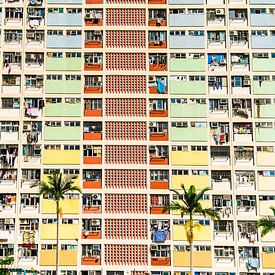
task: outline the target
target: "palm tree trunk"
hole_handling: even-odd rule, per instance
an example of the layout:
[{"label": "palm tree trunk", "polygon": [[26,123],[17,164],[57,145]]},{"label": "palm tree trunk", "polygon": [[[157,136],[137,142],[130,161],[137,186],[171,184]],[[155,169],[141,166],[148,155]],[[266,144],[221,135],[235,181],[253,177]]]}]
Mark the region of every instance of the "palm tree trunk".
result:
[{"label": "palm tree trunk", "polygon": [[193,220],[192,213],[190,213],[190,242],[189,240],[190,246],[190,275],[193,275]]},{"label": "palm tree trunk", "polygon": [[59,200],[57,200],[56,203],[56,210],[57,220],[56,237],[56,247],[57,245],[56,252],[56,275],[59,275],[58,271],[59,261]]}]

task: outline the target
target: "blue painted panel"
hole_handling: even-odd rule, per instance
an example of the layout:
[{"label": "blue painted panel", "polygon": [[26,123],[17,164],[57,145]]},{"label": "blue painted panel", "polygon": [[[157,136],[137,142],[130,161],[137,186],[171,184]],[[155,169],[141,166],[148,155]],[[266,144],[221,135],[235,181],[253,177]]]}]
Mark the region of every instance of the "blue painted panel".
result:
[{"label": "blue painted panel", "polygon": [[48,14],[48,26],[82,26],[82,14],[61,13],[59,14]]},{"label": "blue painted panel", "polygon": [[81,35],[73,36],[62,36],[52,35],[48,35],[47,38],[47,48],[63,48],[68,49],[81,48],[82,46],[82,37]]},{"label": "blue painted panel", "polygon": [[191,49],[201,49],[205,48],[205,41],[204,36],[178,36],[172,35],[174,36],[170,36],[170,48],[175,49],[186,49],[190,48]]}]

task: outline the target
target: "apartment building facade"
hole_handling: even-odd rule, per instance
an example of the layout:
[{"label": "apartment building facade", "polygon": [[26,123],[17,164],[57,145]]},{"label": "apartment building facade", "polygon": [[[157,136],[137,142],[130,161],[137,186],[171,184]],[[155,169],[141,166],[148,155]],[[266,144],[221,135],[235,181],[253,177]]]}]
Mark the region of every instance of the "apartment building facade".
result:
[{"label": "apartment building facade", "polygon": [[178,200],[168,189],[181,189],[182,182],[187,187],[194,183],[198,190],[208,186],[213,189],[203,197],[203,205],[213,207],[220,212],[222,219],[216,223],[198,216],[195,220],[203,226],[195,235],[194,250],[194,270],[196,275],[275,274],[275,233],[262,237],[255,224],[258,219],[272,213],[269,207],[275,204],[275,0],[0,0],[0,24],[1,36],[0,61],[2,61],[0,103],[0,258],[11,256],[15,257],[14,268],[32,268],[44,275],[54,275],[56,246],[56,222],[54,201],[49,197],[40,197],[30,185],[37,180],[44,180],[55,171],[78,176],[76,183],[82,188],[84,194],[68,194],[61,204],[62,214],[60,220],[60,271],[62,275],[187,275],[189,268],[189,247],[184,231],[185,217],[181,218],[177,213],[162,213],[162,208],[172,200]]}]

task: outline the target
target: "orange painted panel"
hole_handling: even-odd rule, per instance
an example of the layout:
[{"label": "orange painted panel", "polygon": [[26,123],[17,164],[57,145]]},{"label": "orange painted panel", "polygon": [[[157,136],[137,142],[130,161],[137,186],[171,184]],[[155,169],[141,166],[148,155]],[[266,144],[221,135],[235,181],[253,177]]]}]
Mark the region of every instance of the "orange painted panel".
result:
[{"label": "orange painted panel", "polygon": [[103,65],[101,64],[88,64],[90,65],[84,64],[84,70],[87,71],[102,71],[103,69]]},{"label": "orange painted panel", "polygon": [[167,65],[165,64],[155,64],[157,65],[153,64],[150,64],[149,69],[151,71],[166,71],[167,69]]},{"label": "orange painted panel", "polygon": [[86,0],[86,4],[103,4],[103,0]]},{"label": "orange painted panel", "polygon": [[98,132],[94,132],[96,133],[84,133],[84,140],[102,140],[102,133]]},{"label": "orange painted panel", "polygon": [[[152,86],[154,87],[149,87],[149,93],[152,94],[160,94],[158,91],[157,86]],[[168,91],[167,85],[165,88],[165,93],[169,92]]]},{"label": "orange painted panel", "polygon": [[103,44],[102,41],[85,41],[85,48],[102,48]]},{"label": "orange painted panel", "polygon": [[150,159],[150,165],[168,165],[169,163],[168,158],[164,158],[163,156],[163,158],[159,157],[154,157]]},{"label": "orange painted panel", "polygon": [[169,184],[168,181],[150,181],[150,188],[153,189],[167,189],[169,188]]},{"label": "orange painted panel", "polygon": [[84,110],[84,116],[87,116],[100,117],[102,116],[102,110]]},{"label": "orange painted panel", "polygon": [[101,189],[102,187],[102,182],[100,181],[84,181],[83,184],[83,188],[92,189]]},{"label": "orange painted panel", "polygon": [[151,261],[151,265],[154,266],[169,266],[171,265],[171,261],[170,258],[152,258]]},{"label": "orange painted panel", "polygon": [[101,264],[101,260],[100,258],[95,256],[90,256],[92,257],[82,257],[81,264],[82,265],[99,265]]},{"label": "orange painted panel", "polygon": [[[147,25],[152,26],[159,26],[157,24],[157,20],[155,19],[151,19],[153,20],[149,20],[149,24]],[[167,26],[167,21],[166,20],[162,20],[161,24],[159,25],[162,26]]]},{"label": "orange painted panel", "polygon": [[84,164],[102,164],[102,157],[84,157]]},{"label": "orange painted panel", "polygon": [[102,93],[102,89],[103,91],[102,87],[85,87],[84,89],[84,93],[90,94],[91,93]]},{"label": "orange painted panel", "polygon": [[101,239],[102,237],[102,233],[100,231],[96,231],[90,232],[89,233],[86,237],[83,230],[82,232],[82,239]]},{"label": "orange painted panel", "polygon": [[150,135],[150,141],[167,141],[168,139],[168,134],[166,133],[153,133],[151,134]]},{"label": "orange painted panel", "polygon": [[82,209],[83,211],[81,212],[86,213],[90,213],[99,214],[103,211],[102,210],[101,206],[83,206]]},{"label": "orange painted panel", "polygon": [[168,111],[166,110],[151,110],[149,114],[150,117],[168,117]]},{"label": "orange painted panel", "polygon": [[168,211],[164,213],[162,213],[163,207],[159,207],[156,206],[152,207],[151,208],[150,213],[153,214],[168,214],[171,212],[169,211]]},{"label": "orange painted panel", "polygon": [[166,42],[161,42],[158,44],[157,44],[154,42],[149,42],[149,48],[166,48],[167,46]]},{"label": "orange painted panel", "polygon": [[91,19],[89,20],[85,20],[85,26],[102,26],[103,24],[103,20],[101,19]]}]

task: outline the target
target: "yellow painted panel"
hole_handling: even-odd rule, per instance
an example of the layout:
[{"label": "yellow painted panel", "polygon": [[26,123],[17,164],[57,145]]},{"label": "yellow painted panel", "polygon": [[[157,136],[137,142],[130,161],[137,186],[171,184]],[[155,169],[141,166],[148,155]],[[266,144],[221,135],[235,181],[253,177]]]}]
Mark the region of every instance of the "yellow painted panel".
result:
[{"label": "yellow painted panel", "polygon": [[259,204],[259,214],[263,216],[272,215],[273,215],[273,213],[271,209],[270,210],[270,206],[275,206],[275,202],[273,201],[260,201]]},{"label": "yellow painted panel", "polygon": [[[79,214],[80,210],[80,200],[78,199],[65,199],[61,201],[60,202],[60,206],[62,210],[62,214]],[[54,200],[48,199],[43,199],[42,201],[42,205],[41,209],[42,214],[56,214],[56,205]]]},{"label": "yellow painted panel", "polygon": [[172,151],[172,165],[179,166],[207,166],[208,164],[208,152],[204,151],[191,151],[187,152],[181,151]]},{"label": "yellow painted panel", "polygon": [[[59,237],[61,240],[65,240],[78,239],[79,225],[77,224],[60,224],[59,227]],[[44,240],[55,240],[56,238],[56,224],[42,224],[41,231],[41,239]]]},{"label": "yellow painted panel", "polygon": [[53,266],[55,265],[56,257],[56,251],[54,250],[41,250],[40,255],[40,265],[43,266]]},{"label": "yellow painted panel", "polygon": [[263,268],[267,269],[271,269],[275,268],[275,253],[262,253],[262,260]]},{"label": "yellow painted panel", "polygon": [[[77,265],[77,250],[61,250],[59,253],[59,265],[62,266],[73,266]],[[55,265],[56,257],[56,251],[54,250],[41,250],[40,255],[40,265],[43,266],[53,266]]]},{"label": "yellow painted panel", "polygon": [[262,176],[260,175],[258,176],[258,180],[259,190],[262,191],[271,191],[275,190],[275,177]]},{"label": "yellow painted panel", "polygon": [[[74,181],[75,185],[80,187],[80,177],[78,174],[77,177]],[[43,174],[42,180],[45,182],[48,182],[48,174]]]},{"label": "yellow painted panel", "polygon": [[[207,267],[211,268],[212,266],[212,256],[210,251],[194,251],[193,254],[193,263],[194,267],[201,268]],[[190,257],[189,252],[185,251],[174,251],[174,266],[179,267],[188,267],[190,266],[189,257]]]},{"label": "yellow painted panel", "polygon": [[256,153],[257,161],[257,165],[264,166],[274,166],[275,164],[275,153],[269,152],[258,152]]},{"label": "yellow painted panel", "polygon": [[[212,231],[210,226],[201,226],[201,228],[200,229],[196,228],[194,228],[194,241],[211,241]],[[186,235],[185,233],[185,229],[184,225],[173,225],[173,240],[176,241],[187,241]]]},{"label": "yellow painted panel", "polygon": [[76,266],[77,264],[77,250],[61,250],[60,253],[60,257],[59,264],[62,266]]},{"label": "yellow painted panel", "polygon": [[80,164],[80,150],[44,150],[43,155],[43,164],[54,165],[63,165],[61,164],[67,165]]},{"label": "yellow painted panel", "polygon": [[191,185],[195,185],[196,189],[202,189],[206,187],[209,187],[209,178],[208,176],[190,175],[172,175],[172,189],[181,189],[181,185],[184,184],[185,188],[188,189]]}]

